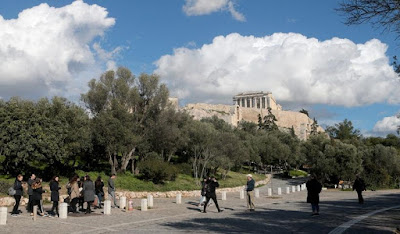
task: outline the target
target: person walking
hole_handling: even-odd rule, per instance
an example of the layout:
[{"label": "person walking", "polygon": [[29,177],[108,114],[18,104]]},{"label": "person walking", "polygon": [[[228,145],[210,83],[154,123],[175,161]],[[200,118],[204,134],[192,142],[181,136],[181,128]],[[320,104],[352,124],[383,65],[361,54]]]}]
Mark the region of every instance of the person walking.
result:
[{"label": "person walking", "polygon": [[222,211],[219,207],[217,200],[216,193],[216,188],[219,187],[219,183],[217,181],[215,177],[211,177],[211,178],[207,180],[205,187],[206,191],[206,201],[204,205],[203,213],[207,213],[206,210],[208,204],[211,198],[214,202],[214,204],[215,204],[218,211],[218,212],[222,212]]},{"label": "person walking", "polygon": [[115,190],[115,184],[114,179],[115,181],[116,175],[114,174],[112,174],[108,181],[108,190],[109,200],[111,200],[112,204],[112,208],[118,207],[116,203]]},{"label": "person walking", "polygon": [[[42,201],[42,194],[45,193],[45,190],[43,190],[42,185],[42,181],[40,178],[36,178],[34,183],[32,185],[33,194],[32,196],[33,202],[33,206],[38,206],[38,212],[40,216],[47,216],[44,211]],[[33,215],[33,213],[30,214]]]},{"label": "person walking", "polygon": [[104,196],[104,182],[102,180],[101,176],[98,176],[98,177],[95,182],[95,192],[98,198],[98,206],[96,207],[101,208],[102,208],[102,203],[101,205],[102,199]]},{"label": "person walking", "polygon": [[13,187],[15,191],[15,194],[13,195],[15,199],[15,204],[12,211],[11,215],[12,217],[16,217],[19,216],[19,205],[21,198],[23,194],[23,192],[22,181],[23,177],[20,173],[16,178],[16,179],[14,183]]},{"label": "person walking", "polygon": [[78,202],[80,195],[79,187],[78,184],[78,180],[79,178],[76,174],[71,180],[69,183],[70,191],[71,189],[70,200],[71,201],[70,203],[71,211],[74,213],[78,213],[76,206]]},{"label": "person walking", "polygon": [[364,200],[362,194],[362,192],[366,190],[366,187],[363,179],[358,175],[356,175],[356,179],[353,185],[353,191],[355,190],[357,191],[359,204],[364,204]]},{"label": "person walking", "polygon": [[207,179],[208,178],[204,177],[202,182],[201,183],[202,186],[201,191],[201,196],[198,206],[200,208],[202,206],[206,199],[206,185]]},{"label": "person walking", "polygon": [[[51,200],[53,203],[51,210],[51,215],[57,215],[59,218],[59,211],[58,207],[59,201],[59,191],[61,188],[59,185],[59,178],[58,176],[54,176],[50,182],[50,186],[51,196]],[[55,209],[55,213],[54,211]]]},{"label": "person walking", "polygon": [[84,211],[84,199],[82,191],[83,191],[83,184],[86,179],[86,176],[82,176],[79,180],[78,178],[78,184],[80,195],[78,199],[79,203],[79,211]]},{"label": "person walking", "polygon": [[247,208],[251,211],[255,211],[254,198],[254,193],[255,183],[254,179],[253,179],[251,174],[248,174],[247,177],[247,184],[246,188],[247,198]]},{"label": "person walking", "polygon": [[85,178],[85,180],[83,183],[83,192],[84,202],[87,202],[87,208],[85,214],[88,214],[92,212],[91,209],[92,203],[94,202],[95,198],[95,186],[91,179],[89,175],[88,174]]},{"label": "person walking", "polygon": [[35,181],[36,180],[36,176],[35,174],[31,174],[30,178],[29,178],[27,183],[28,185],[28,194],[29,198],[28,199],[27,212],[32,213],[33,211],[33,205],[32,196],[33,194],[32,185]]},{"label": "person walking", "polygon": [[311,203],[312,209],[312,215],[319,215],[319,195],[322,189],[322,187],[321,183],[317,180],[315,175],[313,175],[309,178],[311,179],[306,183],[307,191],[308,189],[307,203]]}]

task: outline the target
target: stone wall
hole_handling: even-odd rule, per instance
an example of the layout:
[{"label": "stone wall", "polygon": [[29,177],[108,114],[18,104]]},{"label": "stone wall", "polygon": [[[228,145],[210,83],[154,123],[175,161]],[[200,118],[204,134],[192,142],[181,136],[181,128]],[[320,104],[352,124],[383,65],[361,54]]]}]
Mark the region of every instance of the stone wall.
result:
[{"label": "stone wall", "polygon": [[[153,195],[154,198],[175,198],[178,193],[182,194],[182,197],[200,197],[200,190],[188,191],[180,191],[158,192],[142,192],[120,191],[117,190],[116,195],[117,198],[124,196],[128,198],[128,199],[143,198],[147,197],[147,195]],[[15,202],[15,198],[11,197],[4,197],[0,198],[0,206],[13,206]],[[225,188],[217,189],[217,194],[223,191],[230,192],[237,192],[245,188],[243,185],[238,187],[230,188]],[[267,175],[266,179],[256,182],[256,186],[264,185],[269,183],[271,175]],[[20,206],[23,206],[27,204],[28,200],[26,197],[21,200]],[[66,195],[60,195],[60,203],[68,196]],[[107,200],[108,196],[107,189],[105,189],[105,197]],[[44,200],[50,201],[50,197],[43,197]]]}]

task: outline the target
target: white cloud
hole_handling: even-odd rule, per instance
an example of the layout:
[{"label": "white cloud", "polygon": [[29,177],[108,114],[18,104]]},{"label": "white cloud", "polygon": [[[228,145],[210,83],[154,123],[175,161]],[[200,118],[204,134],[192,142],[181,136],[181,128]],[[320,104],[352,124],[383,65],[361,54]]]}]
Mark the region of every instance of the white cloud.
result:
[{"label": "white cloud", "polygon": [[230,0],[185,0],[185,4],[183,7],[183,11],[189,16],[193,16],[206,15],[219,11],[228,11],[231,13],[232,17],[239,21],[245,21],[245,19],[244,15],[235,10],[234,3]]},{"label": "white cloud", "polygon": [[373,128],[373,132],[381,135],[385,135],[391,133],[396,133],[397,129],[397,128],[400,124],[400,119],[396,116],[391,116],[389,117],[385,117],[381,120],[378,121]]},{"label": "white cloud", "polygon": [[334,38],[324,41],[320,41],[315,38],[308,38],[300,34],[292,33],[277,33],[264,37],[244,36],[234,33],[226,36],[216,36],[211,44],[206,44],[197,49],[179,48],[175,49],[173,54],[162,56],[156,63],[156,71],[169,86],[172,94],[191,102],[195,101],[219,103],[230,103],[232,96],[239,92],[257,90],[272,91],[278,102],[305,104],[326,104],[348,106],[357,106],[381,102],[400,103],[400,92],[397,76],[389,64],[389,60],[386,54],[387,46],[378,40],[373,39],[363,44],[356,44],[347,39]]},{"label": "white cloud", "polygon": [[[49,95],[61,95],[67,92],[81,90],[82,80],[78,80],[84,75],[94,75],[92,71],[99,70],[100,64],[110,62],[112,58],[120,49],[108,53],[98,44],[92,45],[94,39],[103,36],[106,30],[115,24],[115,19],[109,17],[106,9],[97,5],[90,5],[78,0],[66,6],[58,8],[51,7],[45,3],[20,12],[17,19],[4,19],[0,14],[0,92],[3,97],[15,96],[34,97]],[[86,77],[84,84],[86,88],[86,80],[94,77]]]}]

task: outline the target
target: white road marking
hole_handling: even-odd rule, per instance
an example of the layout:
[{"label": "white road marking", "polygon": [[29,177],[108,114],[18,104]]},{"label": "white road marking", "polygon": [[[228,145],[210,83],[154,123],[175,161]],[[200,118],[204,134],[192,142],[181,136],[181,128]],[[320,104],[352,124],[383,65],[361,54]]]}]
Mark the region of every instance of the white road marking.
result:
[{"label": "white road marking", "polygon": [[355,224],[365,219],[378,213],[384,212],[388,210],[399,208],[400,208],[400,205],[396,206],[385,208],[378,210],[373,211],[362,215],[355,218],[337,227],[330,232],[328,233],[331,234],[340,234],[344,232],[349,228]]}]

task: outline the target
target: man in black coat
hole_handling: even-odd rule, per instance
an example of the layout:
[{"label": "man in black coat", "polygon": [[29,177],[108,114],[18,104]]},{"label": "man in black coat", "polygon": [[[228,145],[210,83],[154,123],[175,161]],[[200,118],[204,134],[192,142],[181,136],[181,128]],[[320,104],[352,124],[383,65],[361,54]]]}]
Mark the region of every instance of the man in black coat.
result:
[{"label": "man in black coat", "polygon": [[363,204],[364,202],[363,195],[362,197],[362,192],[366,190],[366,187],[364,182],[363,179],[360,178],[358,174],[356,177],[356,179],[353,185],[353,191],[356,190],[358,195],[359,204]]},{"label": "man in black coat", "polygon": [[19,215],[19,209],[18,211],[20,201],[23,194],[23,192],[22,181],[23,177],[20,173],[16,178],[15,182],[14,183],[13,187],[15,191],[14,197],[16,202],[12,211],[12,216],[15,217]]},{"label": "man in black coat", "polygon": [[311,203],[312,209],[312,215],[319,215],[319,193],[321,192],[322,188],[322,187],[321,183],[317,180],[315,175],[314,175],[312,176],[311,176],[309,181],[306,184],[307,189],[308,191],[307,202],[310,203]]},{"label": "man in black coat", "polygon": [[31,213],[33,212],[33,201],[32,196],[33,194],[32,185],[35,181],[36,179],[36,175],[34,174],[32,174],[30,178],[29,178],[27,183],[28,185],[28,192],[29,198],[28,202],[27,211]]},{"label": "man in black coat", "polygon": [[215,177],[212,177],[206,182],[205,186],[206,194],[205,193],[206,199],[206,203],[205,201],[203,213],[206,213],[206,209],[208,204],[211,198],[213,200],[215,204],[218,211],[218,212],[222,212],[222,211],[219,207],[216,196],[216,188],[219,187],[219,183],[217,181]]}]

